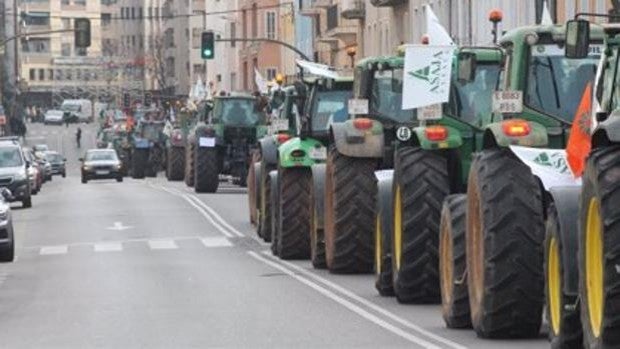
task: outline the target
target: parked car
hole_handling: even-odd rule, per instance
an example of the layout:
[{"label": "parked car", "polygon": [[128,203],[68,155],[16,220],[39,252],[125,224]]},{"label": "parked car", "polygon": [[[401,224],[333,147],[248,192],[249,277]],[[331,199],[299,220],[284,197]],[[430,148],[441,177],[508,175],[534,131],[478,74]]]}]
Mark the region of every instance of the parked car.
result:
[{"label": "parked car", "polygon": [[14,249],[15,251],[14,234],[11,210],[9,203],[13,198],[13,196],[10,190],[6,188],[2,188],[0,191],[0,262],[12,262],[14,259]]},{"label": "parked car", "polygon": [[63,117],[64,113],[63,111],[59,110],[48,110],[44,115],[44,124],[62,124],[64,121]]},{"label": "parked car", "polygon": [[63,178],[66,177],[66,159],[62,155],[55,151],[48,151],[44,153],[47,160],[51,165],[51,171],[52,175],[61,175]]},{"label": "parked car", "polygon": [[88,182],[88,180],[101,179],[115,179],[119,182],[123,182],[123,178],[121,168],[121,162],[118,157],[116,151],[113,149],[91,149],[86,151],[85,156],[79,159],[82,163],[81,168],[81,180],[84,184]]},{"label": "parked car", "polygon": [[31,193],[31,185],[27,170],[30,164],[26,159],[23,151],[17,137],[2,137],[0,140],[0,188],[8,188],[11,193],[10,202],[21,201],[23,207],[28,208],[32,206]]},{"label": "parked car", "polygon": [[27,148],[23,148],[24,156],[26,160],[30,165],[28,168],[28,175],[30,180],[31,190],[33,195],[35,195],[41,190],[43,182],[43,170],[40,164],[37,162],[31,149]]}]

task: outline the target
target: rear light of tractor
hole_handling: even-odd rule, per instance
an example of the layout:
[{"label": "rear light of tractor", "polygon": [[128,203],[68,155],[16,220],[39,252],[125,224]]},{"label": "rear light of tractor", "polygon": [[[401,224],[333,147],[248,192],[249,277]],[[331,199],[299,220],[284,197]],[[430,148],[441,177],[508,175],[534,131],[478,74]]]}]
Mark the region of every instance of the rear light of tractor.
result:
[{"label": "rear light of tractor", "polygon": [[358,118],[353,120],[353,124],[356,129],[361,130],[367,130],[373,127],[373,122],[371,119],[365,118]]},{"label": "rear light of tractor", "polygon": [[288,134],[284,133],[281,133],[276,136],[277,142],[281,144],[289,140],[292,137]]},{"label": "rear light of tractor", "polygon": [[430,126],[426,128],[425,127],[425,132],[426,138],[432,141],[443,141],[447,139],[448,135],[448,129],[443,126]]},{"label": "rear light of tractor", "polygon": [[505,135],[512,137],[520,137],[529,135],[531,131],[531,127],[527,121],[519,119],[515,119],[511,120],[507,120],[502,123],[502,129]]}]

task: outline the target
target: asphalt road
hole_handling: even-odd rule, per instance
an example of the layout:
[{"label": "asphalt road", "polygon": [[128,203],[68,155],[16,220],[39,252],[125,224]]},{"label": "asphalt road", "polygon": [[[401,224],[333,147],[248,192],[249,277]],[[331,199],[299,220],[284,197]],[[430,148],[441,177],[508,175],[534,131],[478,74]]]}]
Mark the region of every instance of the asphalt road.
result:
[{"label": "asphalt road", "polygon": [[[187,190],[182,183],[168,183],[162,175],[155,179],[80,183],[77,160],[81,153],[75,146],[74,127],[29,125],[28,144],[45,143],[65,154],[69,161],[68,178],[55,177],[33,200],[33,209],[14,209],[18,260],[11,264],[0,264],[0,346],[8,348],[33,348],[44,347],[67,348],[107,347],[112,348],[262,347],[295,348],[301,347],[444,348],[548,348],[545,334],[534,340],[504,341],[481,340],[470,330],[446,330],[437,305],[411,306],[398,305],[394,299],[381,297],[375,292],[372,275],[335,275],[313,269],[308,261],[282,262],[268,254],[268,246],[257,239],[249,222],[245,190],[225,184],[218,194],[197,195]],[[82,126],[84,148],[94,145],[94,126]]]}]

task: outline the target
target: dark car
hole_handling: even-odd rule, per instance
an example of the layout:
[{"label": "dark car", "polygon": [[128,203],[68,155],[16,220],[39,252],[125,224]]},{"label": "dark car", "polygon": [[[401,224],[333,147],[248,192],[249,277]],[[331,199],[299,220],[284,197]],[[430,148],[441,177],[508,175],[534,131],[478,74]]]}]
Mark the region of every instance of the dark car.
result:
[{"label": "dark car", "polygon": [[0,262],[12,262],[14,259],[14,251],[15,247],[14,240],[14,235],[12,217],[9,202],[13,197],[11,191],[3,187],[0,191]]},{"label": "dark car", "polygon": [[119,182],[123,182],[123,178],[121,170],[121,162],[118,157],[116,151],[113,149],[91,149],[86,151],[84,158],[79,158],[82,163],[81,170],[81,179],[82,183],[87,183],[88,180],[99,179],[115,179]]},{"label": "dark car", "polygon": [[46,151],[45,155],[46,160],[51,164],[51,175],[61,175],[63,178],[66,177],[66,159],[62,155],[55,151]]},{"label": "dark car", "polygon": [[23,151],[16,137],[5,137],[0,139],[0,187],[8,188],[12,194],[10,201],[21,201],[24,208],[28,208],[32,206],[31,195],[31,184],[28,172],[29,163],[25,158]]}]

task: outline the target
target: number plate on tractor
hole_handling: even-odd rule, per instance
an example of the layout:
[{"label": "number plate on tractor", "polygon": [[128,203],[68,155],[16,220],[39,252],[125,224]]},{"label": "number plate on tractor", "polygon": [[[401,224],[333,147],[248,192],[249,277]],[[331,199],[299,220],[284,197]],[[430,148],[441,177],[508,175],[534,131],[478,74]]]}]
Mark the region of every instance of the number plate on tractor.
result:
[{"label": "number plate on tractor", "polygon": [[202,147],[215,147],[215,138],[211,137],[200,137],[199,140],[199,146]]},{"label": "number plate on tractor", "polygon": [[314,160],[325,160],[327,157],[326,147],[321,147],[319,148],[311,148],[309,152],[309,157]]},{"label": "number plate on tractor", "polygon": [[522,91],[496,91],[493,93],[492,104],[494,113],[521,113],[523,110],[523,95]]}]

